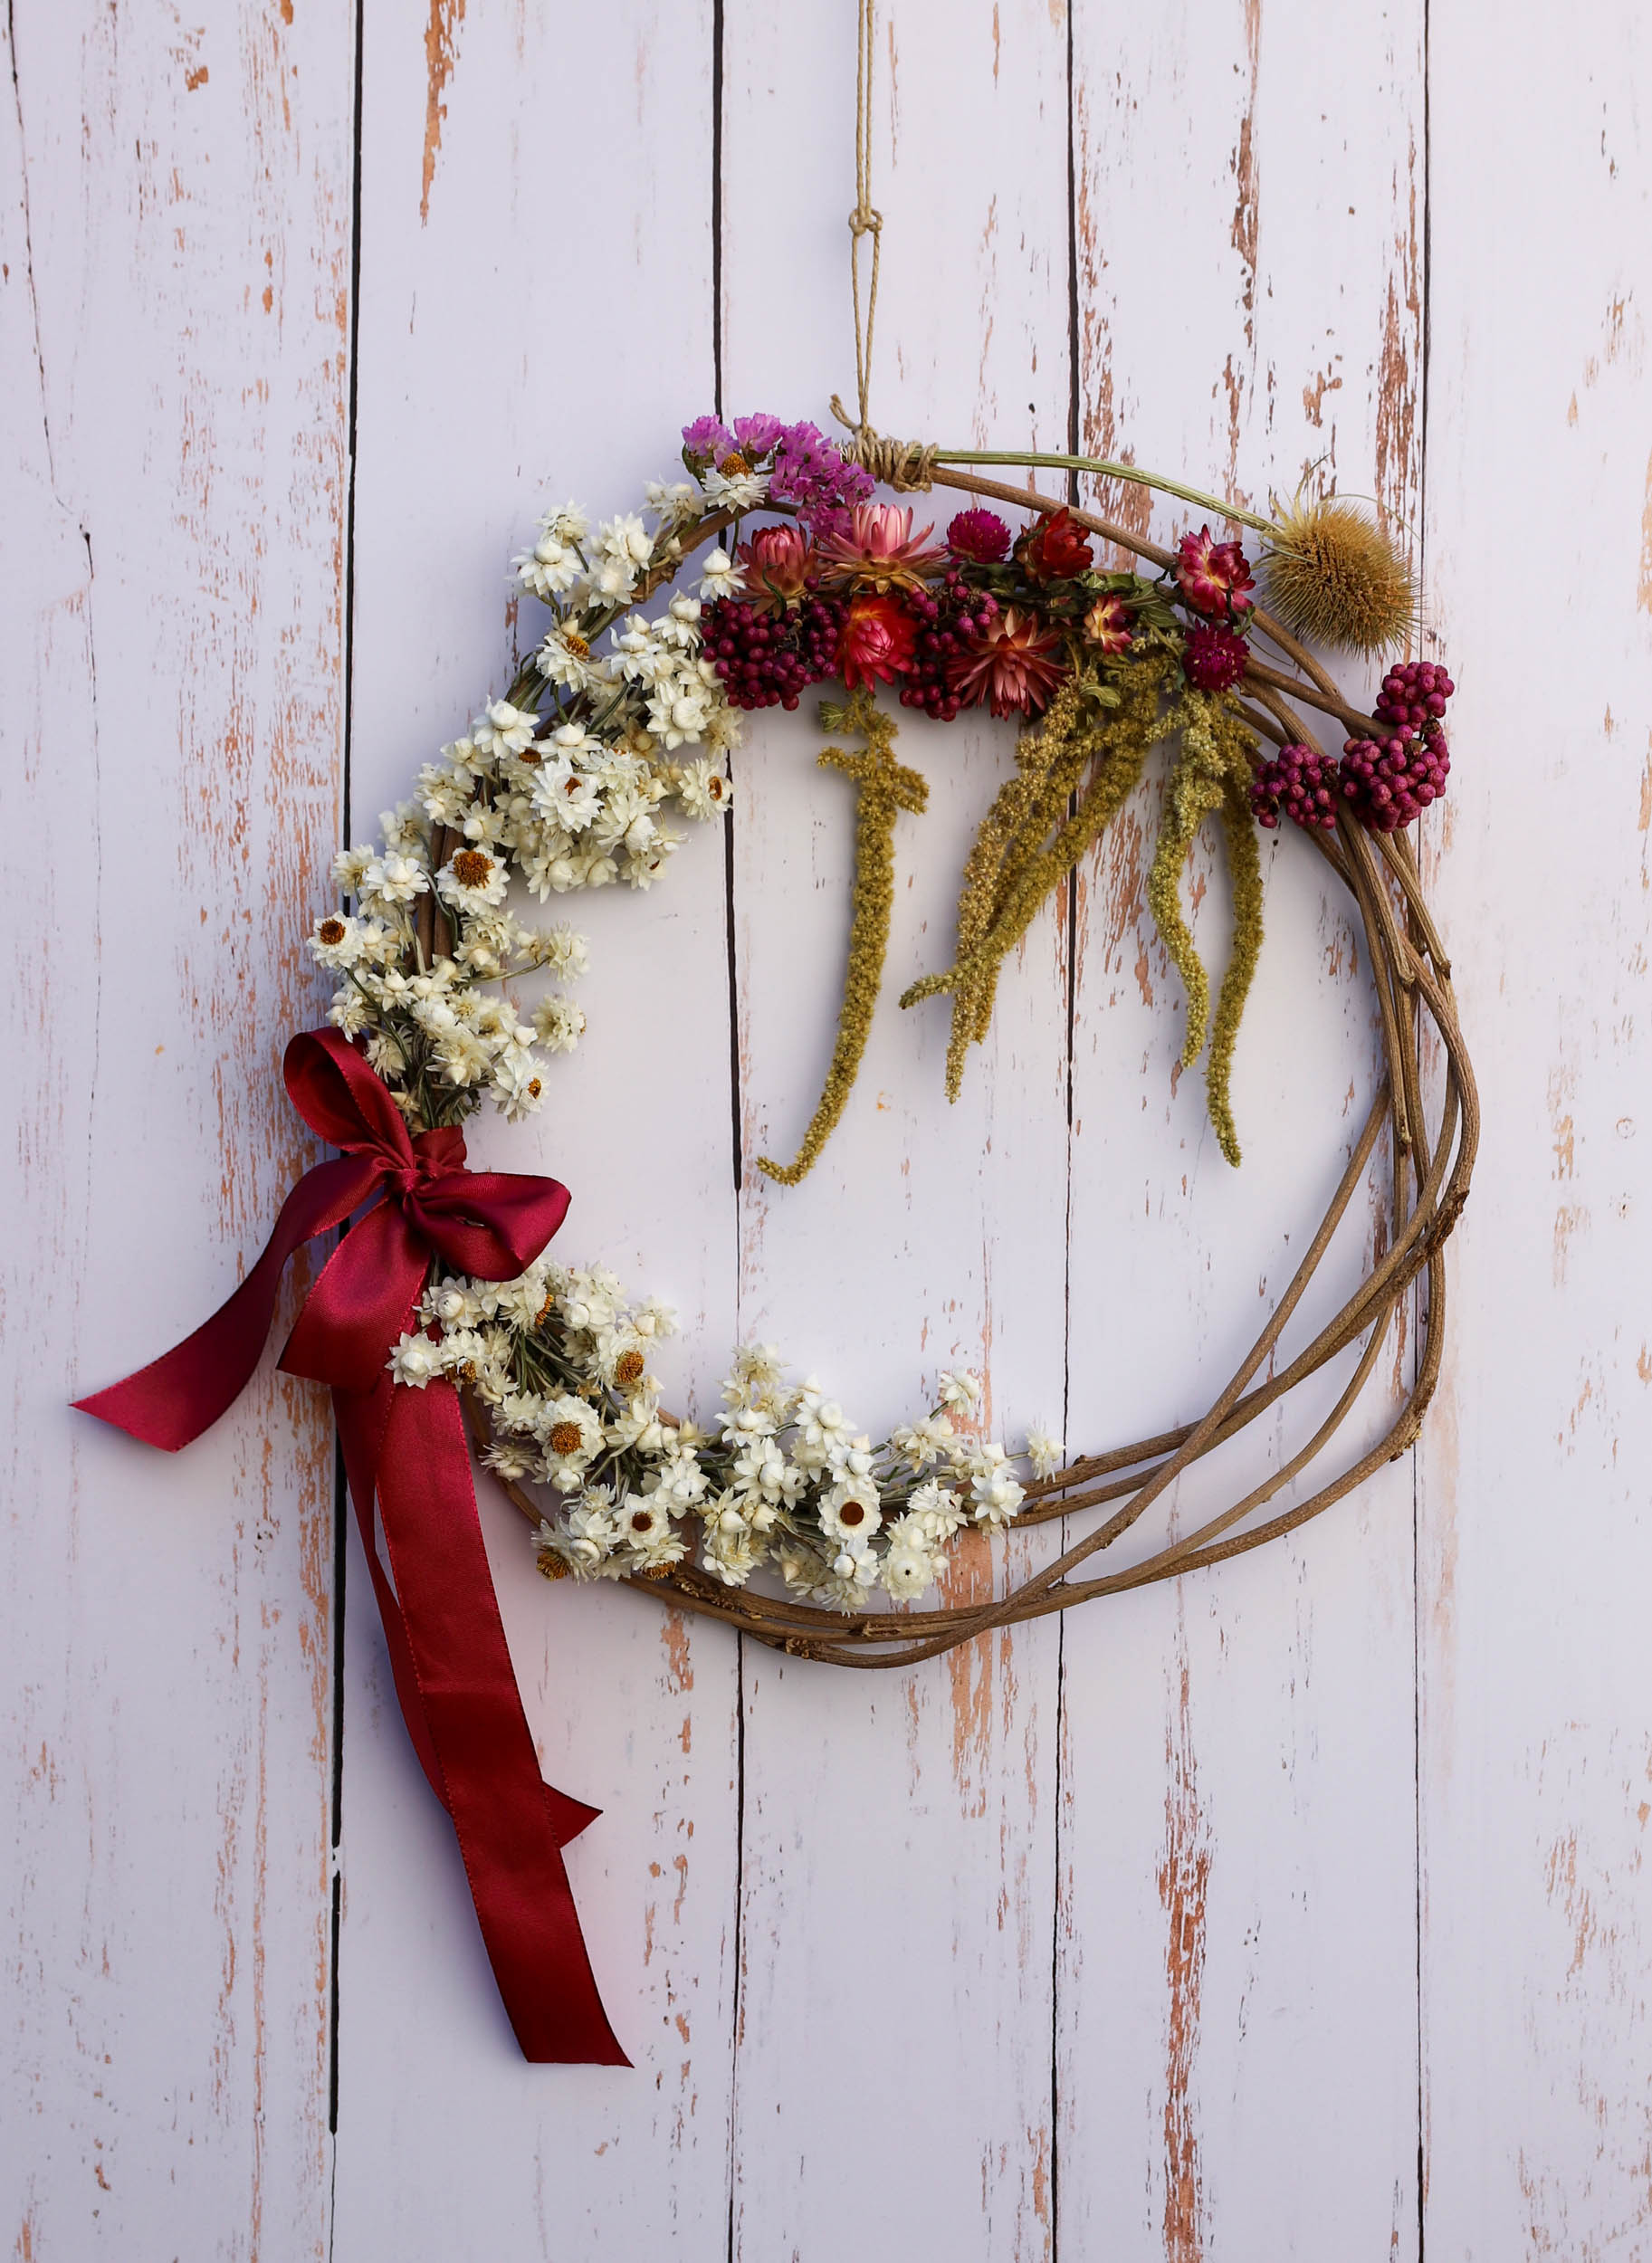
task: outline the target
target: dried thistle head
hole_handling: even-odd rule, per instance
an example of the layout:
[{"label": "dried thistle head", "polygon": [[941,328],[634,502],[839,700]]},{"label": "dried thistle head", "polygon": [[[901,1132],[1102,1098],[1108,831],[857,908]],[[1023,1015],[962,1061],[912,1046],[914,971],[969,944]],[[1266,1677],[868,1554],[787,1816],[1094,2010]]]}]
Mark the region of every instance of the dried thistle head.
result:
[{"label": "dried thistle head", "polygon": [[1418,620],[1418,595],[1413,573],[1369,511],[1352,501],[1333,497],[1304,501],[1300,494],[1280,516],[1265,566],[1271,606],[1292,631],[1306,639],[1374,657],[1402,643]]}]

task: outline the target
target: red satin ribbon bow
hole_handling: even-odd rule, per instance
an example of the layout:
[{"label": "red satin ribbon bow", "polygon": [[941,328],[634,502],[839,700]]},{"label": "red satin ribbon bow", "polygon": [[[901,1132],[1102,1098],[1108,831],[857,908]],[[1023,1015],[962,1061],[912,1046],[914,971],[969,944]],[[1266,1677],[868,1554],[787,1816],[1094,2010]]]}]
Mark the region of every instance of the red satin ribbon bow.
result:
[{"label": "red satin ribbon bow", "polygon": [[[341,1033],[327,1027],[293,1037],[282,1065],[289,1098],[311,1128],[342,1153],[309,1170],[287,1197],[267,1246],[238,1289],[211,1319],[167,1355],[77,1406],[148,1443],[176,1452],[218,1419],[253,1376],[269,1333],[282,1267],[300,1246],[383,1194],[336,1249],[310,1293],[280,1361],[282,1370],[330,1385],[346,1468],[404,1715],[425,1774],[454,1824],[485,1943],[509,2017],[529,2061],[627,2065],[600,2004],[560,1852],[599,1812],[544,1783],[519,1696],[483,1546],[459,1399],[445,1378],[420,1389],[395,1387],[386,1364],[421,1294],[433,1254],[456,1273],[497,1281],[521,1274],[563,1223],[568,1190],[549,1178],[469,1171],[462,1132],[449,1128],[410,1135],[385,1085]],[[391,1561],[387,1577],[374,1540],[376,1496]]]}]

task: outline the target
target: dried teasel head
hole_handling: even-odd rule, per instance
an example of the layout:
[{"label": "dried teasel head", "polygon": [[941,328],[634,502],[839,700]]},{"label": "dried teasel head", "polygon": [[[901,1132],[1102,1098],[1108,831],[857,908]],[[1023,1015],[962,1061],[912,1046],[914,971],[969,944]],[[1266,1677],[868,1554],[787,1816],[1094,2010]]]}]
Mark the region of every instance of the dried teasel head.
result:
[{"label": "dried teasel head", "polygon": [[1401,644],[1418,622],[1418,593],[1413,574],[1370,511],[1351,501],[1334,497],[1304,500],[1300,493],[1279,517],[1265,564],[1270,606],[1291,630],[1307,640],[1374,657]]}]

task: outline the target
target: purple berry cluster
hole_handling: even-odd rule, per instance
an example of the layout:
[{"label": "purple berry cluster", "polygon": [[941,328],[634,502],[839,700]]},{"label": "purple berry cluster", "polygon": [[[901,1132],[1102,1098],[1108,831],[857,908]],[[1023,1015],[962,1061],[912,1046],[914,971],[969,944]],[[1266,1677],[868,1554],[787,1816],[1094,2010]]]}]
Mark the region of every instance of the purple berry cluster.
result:
[{"label": "purple berry cluster", "polygon": [[919,623],[912,664],[900,693],[901,704],[921,711],[936,721],[949,721],[956,718],[961,702],[951,681],[959,656],[965,653],[969,640],[983,633],[1000,609],[992,594],[969,587],[956,571],[949,571],[936,588],[913,592],[907,600],[908,607]]},{"label": "purple berry cluster", "polygon": [[1444,793],[1451,764],[1442,719],[1456,685],[1444,667],[1436,664],[1414,661],[1389,670],[1375,705],[1375,718],[1391,727],[1385,736],[1348,740],[1340,764],[1302,745],[1290,745],[1256,770],[1251,803],[1258,824],[1271,830],[1283,814],[1301,826],[1333,830],[1339,801],[1369,830],[1390,834],[1409,824]]},{"label": "purple berry cluster", "polygon": [[1304,745],[1294,744],[1284,747],[1276,757],[1258,769],[1252,789],[1252,807],[1258,824],[1268,830],[1277,827],[1281,812],[1303,829],[1317,828],[1332,831],[1335,828],[1337,805],[1344,791],[1338,767],[1331,759]]},{"label": "purple berry cluster", "polygon": [[797,605],[773,616],[733,599],[720,599],[706,606],[702,619],[703,652],[713,663],[733,706],[748,711],[778,705],[789,711],[797,711],[803,690],[835,675],[845,608],[843,600],[812,592]]},{"label": "purple berry cluster", "polygon": [[1419,739],[1405,730],[1381,740],[1350,740],[1340,765],[1343,793],[1360,821],[1371,830],[1390,833],[1413,821],[1422,810],[1444,793],[1450,761],[1443,734],[1433,721]]},{"label": "purple berry cluster", "polygon": [[1447,702],[1456,688],[1444,666],[1426,662],[1412,662],[1392,667],[1385,676],[1373,711],[1377,720],[1416,731],[1424,731],[1428,723],[1444,717]]}]

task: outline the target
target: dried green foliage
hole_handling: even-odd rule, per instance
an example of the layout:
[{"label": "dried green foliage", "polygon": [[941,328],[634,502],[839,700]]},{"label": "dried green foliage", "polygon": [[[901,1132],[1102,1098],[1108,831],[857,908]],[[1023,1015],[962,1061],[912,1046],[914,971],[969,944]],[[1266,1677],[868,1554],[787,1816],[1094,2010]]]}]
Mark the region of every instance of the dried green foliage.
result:
[{"label": "dried green foliage", "polygon": [[[1139,778],[1152,745],[1174,728],[1174,711],[1160,714],[1161,693],[1174,663],[1167,651],[1151,650],[1114,672],[1106,683],[1075,673],[1058,692],[1040,724],[1018,741],[1017,773],[1000,791],[984,822],[967,864],[959,912],[957,956],[951,968],[914,983],[901,998],[904,1007],[946,991],[953,995],[953,1016],[947,1063],[948,1098],[958,1099],[968,1047],[987,1036],[1003,960],[1023,939],[1041,902],[1061,883],[1121,807]],[[1092,774],[1075,806],[1072,803],[1088,768]]]},{"label": "dried green foliage", "polygon": [[[1061,885],[1122,807],[1158,742],[1181,736],[1147,893],[1156,924],[1189,992],[1189,1024],[1183,1060],[1191,1065],[1211,1034],[1208,1086],[1210,1118],[1224,1156],[1237,1165],[1240,1155],[1228,1093],[1235,1042],[1262,941],[1261,868],[1249,803],[1254,740],[1230,698],[1183,687],[1173,654],[1151,647],[1112,673],[1105,684],[1076,674],[1060,689],[1041,722],[1018,743],[1016,773],[1002,788],[982,824],[964,871],[954,964],[912,985],[900,1001],[904,1007],[945,992],[954,1000],[946,1071],[949,1099],[958,1099],[968,1048],[987,1036],[1003,961],[1025,936],[1041,903]],[[1181,865],[1203,819],[1219,813],[1233,881],[1235,924],[1232,951],[1211,1025],[1208,980],[1179,906]]]},{"label": "dried green foliage", "polygon": [[1180,873],[1194,837],[1206,816],[1220,812],[1235,898],[1233,943],[1210,1036],[1207,1080],[1208,1113],[1223,1155],[1237,1168],[1241,1159],[1229,1093],[1232,1061],[1239,1022],[1259,954],[1263,932],[1260,862],[1248,801],[1254,740],[1227,698],[1189,691],[1179,704],[1181,746],[1170,777],[1164,816],[1145,893],[1157,927],[1188,992],[1188,1018],[1182,1061],[1189,1067],[1204,1048],[1209,1019],[1209,983],[1180,907]]},{"label": "dried green foliage", "polygon": [[895,723],[875,707],[871,692],[862,688],[843,707],[823,702],[820,715],[825,730],[859,732],[866,740],[866,751],[854,754],[830,746],[817,758],[822,768],[836,768],[857,782],[856,861],[847,977],[834,1052],[822,1095],[794,1161],[786,1167],[759,1157],[759,1169],[788,1186],[798,1183],[809,1172],[843,1114],[863,1056],[882,982],[893,902],[893,834],[899,810],[920,814],[927,807],[928,785],[920,774],[897,763],[893,753]]}]

